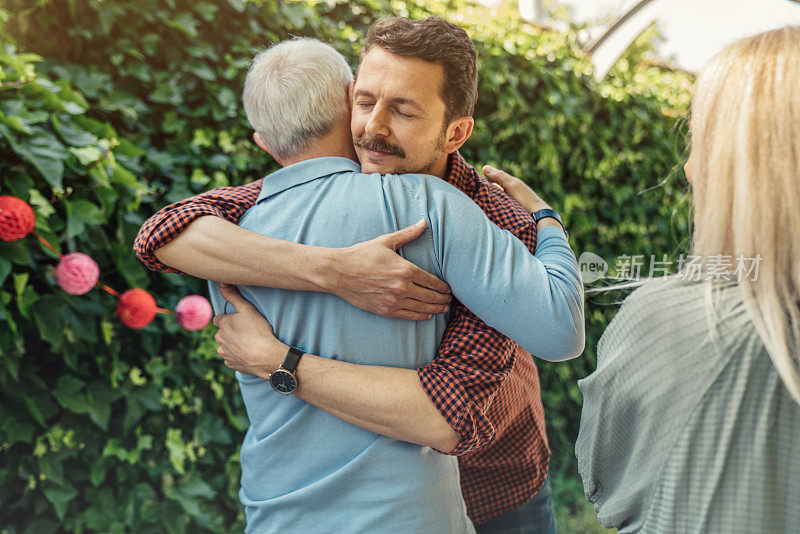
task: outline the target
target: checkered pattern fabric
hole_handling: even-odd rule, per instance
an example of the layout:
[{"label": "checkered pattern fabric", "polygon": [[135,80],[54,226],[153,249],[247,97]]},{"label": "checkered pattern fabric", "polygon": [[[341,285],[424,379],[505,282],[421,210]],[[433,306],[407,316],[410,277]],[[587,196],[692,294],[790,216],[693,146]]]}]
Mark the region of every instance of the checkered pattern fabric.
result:
[{"label": "checkered pattern fabric", "polygon": [[[462,491],[471,521],[479,524],[516,508],[534,495],[545,479],[550,453],[548,446],[537,370],[531,356],[512,341],[485,324],[459,302],[453,302],[450,320],[437,354],[430,364],[418,370],[422,386],[445,418],[462,438],[458,447],[449,454],[459,455]],[[158,261],[153,252],[181,233],[190,222],[202,215],[212,215],[235,222],[254,204],[261,190],[262,180],[244,186],[218,188],[163,208],[143,225],[134,243],[135,254],[152,270],[179,272]],[[514,233],[534,253],[536,240],[535,222],[521,206],[499,189],[491,185],[468,164],[458,152],[451,159],[446,180],[469,195],[495,224]]]},{"label": "checkered pattern fabric", "polygon": [[201,216],[212,215],[236,223],[247,210],[254,205],[261,191],[263,179],[258,180],[238,187],[220,187],[164,207],[146,221],[137,234],[133,247],[136,256],[145,264],[148,269],[174,273],[183,273],[159,261],[153,252],[176,237],[193,221]]}]

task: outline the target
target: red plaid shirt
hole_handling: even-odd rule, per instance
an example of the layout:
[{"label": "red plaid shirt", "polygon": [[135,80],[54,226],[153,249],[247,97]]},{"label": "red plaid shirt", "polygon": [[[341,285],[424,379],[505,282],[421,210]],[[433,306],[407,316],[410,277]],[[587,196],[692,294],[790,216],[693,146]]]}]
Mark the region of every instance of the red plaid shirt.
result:
[{"label": "red plaid shirt", "polygon": [[[451,304],[451,317],[434,361],[418,370],[422,386],[440,412],[461,437],[459,445],[449,454],[458,455],[462,490],[469,516],[476,525],[516,508],[535,494],[544,482],[550,453],[547,441],[538,374],[532,357],[511,340],[485,324],[459,302]],[[135,253],[149,269],[179,272],[158,261],[153,252],[181,233],[190,222],[203,215],[213,215],[236,223],[248,208],[253,206],[261,190],[262,179],[239,187],[221,187],[165,207],[144,223],[137,236],[134,245]],[[492,222],[516,235],[533,253],[536,241],[536,226],[530,214],[498,188],[492,186],[456,152],[451,159],[446,180],[472,198]]]}]

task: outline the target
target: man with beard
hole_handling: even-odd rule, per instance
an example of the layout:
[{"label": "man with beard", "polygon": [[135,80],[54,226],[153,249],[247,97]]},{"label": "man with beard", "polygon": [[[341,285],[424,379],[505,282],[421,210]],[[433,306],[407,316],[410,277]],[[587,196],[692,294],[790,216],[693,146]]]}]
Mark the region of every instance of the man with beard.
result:
[{"label": "man with beard", "polygon": [[[511,252],[521,243],[512,239],[495,263],[513,297],[527,287],[535,287],[521,323],[501,325],[505,317],[493,317],[488,326],[459,301],[454,303],[435,359],[415,369],[400,366],[358,365],[305,355],[296,367],[297,394],[307,402],[368,431],[458,455],[462,490],[469,514],[481,532],[514,526],[536,532],[554,531],[547,479],[548,451],[536,369],[530,355],[508,338],[531,341],[531,331],[539,336],[528,347],[539,356],[555,360],[577,356],[583,349],[582,291],[573,254],[561,255],[564,262],[545,265],[544,279],[506,263],[532,260]],[[444,179],[464,192],[498,225],[508,229],[537,256],[556,243],[567,247],[562,228],[547,205],[527,188],[520,197],[526,210],[477,174],[456,151],[471,135],[477,87],[475,48],[464,31],[440,18],[422,20],[388,19],[374,24],[367,38],[357,79],[351,90],[353,143],[364,173],[422,171]],[[352,246],[325,249],[266,238],[221,220],[236,221],[270,189],[270,177],[239,188],[222,188],[165,208],[145,224],[136,240],[137,253],[152,269],[170,266],[203,278],[241,284],[334,293],[361,308],[396,317],[423,319],[445,310],[442,283],[403,262],[393,251],[420,234],[422,225]],[[222,356],[231,361],[248,362],[255,375],[275,372],[271,354],[263,352],[265,321],[259,324],[237,306],[238,313],[219,319]],[[471,281],[474,291],[455,295],[476,309],[490,303],[489,310],[508,316],[517,313],[487,285],[492,268]],[[293,124],[304,124],[297,118],[249,102],[246,88],[244,101],[259,144],[290,169],[294,160],[278,153],[260,133],[260,127],[279,116]],[[313,124],[303,131],[318,142],[313,156],[334,154],[329,147],[341,144],[336,130]],[[474,235],[475,256],[459,266],[467,273],[490,254],[483,233]],[[369,295],[384,285],[399,293],[389,302]],[[276,210],[274,235],[278,235],[286,214]],[[404,255],[423,242],[422,238],[402,248]],[[347,353],[340,358],[359,362],[358,354]],[[236,301],[235,292],[225,289],[225,296]],[[400,271],[400,289],[394,286]],[[282,318],[265,313],[274,322]]]}]

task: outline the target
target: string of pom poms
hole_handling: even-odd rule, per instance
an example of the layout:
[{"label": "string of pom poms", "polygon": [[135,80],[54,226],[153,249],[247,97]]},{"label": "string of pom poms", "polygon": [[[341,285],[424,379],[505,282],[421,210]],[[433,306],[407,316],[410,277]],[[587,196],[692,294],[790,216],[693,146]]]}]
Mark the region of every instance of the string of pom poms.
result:
[{"label": "string of pom poms", "polygon": [[[100,268],[93,258],[81,252],[74,252],[63,255],[50,243],[34,230],[36,219],[34,211],[28,203],[17,197],[9,195],[0,195],[0,239],[7,242],[20,240],[32,233],[45,247],[59,256],[59,262],[55,269],[55,277],[58,284],[66,293],[73,295],[83,295],[97,286],[118,299],[116,313],[122,323],[131,329],[141,329],[149,325],[154,319],[157,313],[172,314],[173,311],[158,307],[152,295],[144,289],[135,288],[127,290],[121,294],[112,288],[99,281]],[[209,323],[214,312],[207,299],[199,295],[190,295],[181,299],[177,304],[174,312],[180,325],[188,331],[201,330]]]}]

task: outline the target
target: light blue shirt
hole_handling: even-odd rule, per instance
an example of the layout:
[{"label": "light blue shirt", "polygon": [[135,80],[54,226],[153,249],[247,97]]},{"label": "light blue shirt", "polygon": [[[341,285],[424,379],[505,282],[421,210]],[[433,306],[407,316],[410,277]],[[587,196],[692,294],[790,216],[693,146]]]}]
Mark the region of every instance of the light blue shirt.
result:
[{"label": "light blue shirt", "polygon": [[[392,232],[426,218],[429,224],[422,236],[399,250],[400,255],[449,283],[454,296],[484,321],[541,358],[557,360],[578,356],[583,346],[583,296],[577,263],[561,229],[548,227],[539,232],[536,257],[512,234],[493,225],[470,198],[443,180],[432,176],[362,174],[356,162],[331,156],[290,165],[266,177],[256,204],[241,218],[240,227],[271,237],[317,246],[344,247]],[[277,394],[266,381],[254,376],[237,373],[250,424],[241,449],[242,483],[240,498],[245,507],[248,532],[287,532],[454,533],[473,532],[460,490],[457,459],[420,446],[382,436],[342,421],[296,397]],[[241,286],[240,291],[271,323],[277,338],[306,352],[353,363],[416,369],[429,363],[435,355],[448,318],[445,314],[420,322],[386,318],[362,310],[331,294]],[[215,313],[231,313],[234,309],[222,299],[216,284],[209,284]]]}]

